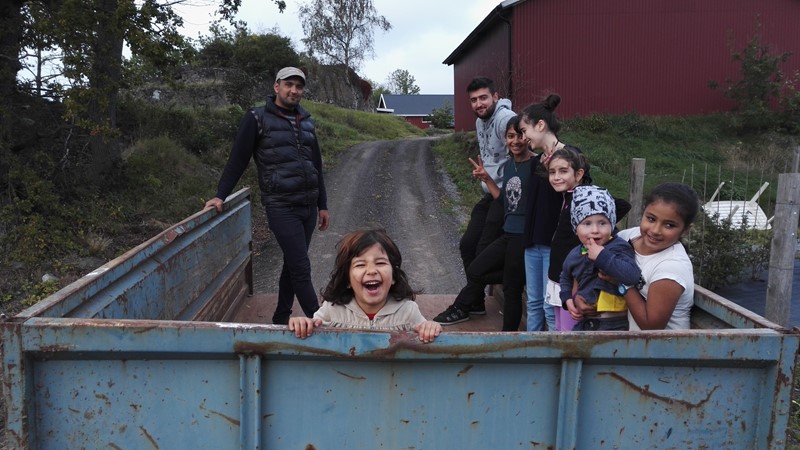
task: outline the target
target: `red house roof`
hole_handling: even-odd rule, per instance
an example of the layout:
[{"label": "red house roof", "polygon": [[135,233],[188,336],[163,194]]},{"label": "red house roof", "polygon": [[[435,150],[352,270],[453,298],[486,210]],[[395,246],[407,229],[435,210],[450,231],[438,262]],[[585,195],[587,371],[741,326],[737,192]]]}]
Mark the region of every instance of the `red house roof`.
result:
[{"label": "red house roof", "polygon": [[773,55],[791,51],[794,55],[781,69],[789,75],[800,69],[800,33],[796,32],[800,15],[800,0],[617,0],[611,3],[592,0],[506,0],[498,5],[442,63],[454,66],[456,101],[454,107],[456,130],[469,130],[474,128],[474,116],[466,100],[466,86],[475,76],[487,76],[495,80],[501,95],[511,99],[517,112],[549,92],[558,92],[563,98],[557,113],[563,117],[601,113],[621,114],[632,112],[648,115],[693,115],[728,110],[735,106],[717,90],[709,89],[709,82],[713,80],[724,86],[726,81],[740,79],[740,65],[732,61],[731,52],[742,50],[750,39],[757,34]]}]

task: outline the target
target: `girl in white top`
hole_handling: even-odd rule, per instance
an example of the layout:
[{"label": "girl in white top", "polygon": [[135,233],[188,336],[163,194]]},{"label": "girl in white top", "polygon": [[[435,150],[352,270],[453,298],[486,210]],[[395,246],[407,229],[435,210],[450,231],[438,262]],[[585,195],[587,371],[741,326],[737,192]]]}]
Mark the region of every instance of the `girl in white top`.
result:
[{"label": "girl in white top", "polygon": [[337,246],[338,251],[331,279],[322,294],[324,302],[313,318],[301,317],[290,317],[288,327],[298,338],[305,338],[311,335],[315,327],[324,326],[328,327],[385,331],[416,331],[423,343],[432,342],[441,332],[442,328],[440,324],[425,319],[414,300],[416,294],[409,284],[406,274],[401,268],[402,258],[398,248],[385,231],[376,229],[355,231],[344,236]]},{"label": "girl in white top", "polygon": [[652,190],[645,200],[645,207],[639,227],[628,229],[619,233],[619,237],[630,241],[636,251],[636,260],[642,271],[642,279],[637,286],[619,286],[628,306],[630,330],[664,329],[690,329],[690,312],[693,305],[694,283],[692,263],[680,239],[688,233],[699,210],[699,199],[693,188],[681,183],[663,183]]},{"label": "girl in white top", "polygon": [[[633,286],[619,285],[619,291],[627,302],[630,330],[690,329],[690,311],[693,305],[694,283],[692,264],[680,240],[691,228],[700,207],[699,198],[690,186],[680,183],[668,182],[655,187],[645,199],[645,207],[639,227],[627,229],[619,233],[619,237],[629,240],[636,253],[636,260],[642,271],[642,278],[638,284]],[[577,307],[585,314],[594,312],[595,305],[589,305],[576,298]]]}]

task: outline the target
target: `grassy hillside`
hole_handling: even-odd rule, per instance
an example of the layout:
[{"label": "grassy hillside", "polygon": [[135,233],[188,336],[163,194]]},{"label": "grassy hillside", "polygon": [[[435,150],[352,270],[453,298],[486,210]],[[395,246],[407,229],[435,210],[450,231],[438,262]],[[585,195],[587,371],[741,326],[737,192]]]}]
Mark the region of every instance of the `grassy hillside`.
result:
[{"label": "grassy hillside", "polygon": [[[131,144],[123,150],[121,163],[114,174],[104,177],[52,176],[59,156],[57,145],[50,144],[20,152],[20,157],[11,162],[11,182],[19,193],[0,209],[0,311],[9,315],[35,302],[185,217],[201,209],[207,199],[214,195],[219,177],[229,154],[239,122],[244,113],[239,107],[211,108],[160,107],[143,102],[129,101],[120,110],[119,124]],[[396,117],[342,109],[329,105],[305,101],[304,105],[315,119],[326,166],[334,165],[338,152],[360,142],[393,139],[424,135],[421,130]],[[253,187],[254,204],[259,202],[255,166],[251,164],[238,185]],[[41,281],[44,274],[54,275],[57,280]],[[263,216],[256,214],[253,219],[263,225]]]},{"label": "grassy hillside", "polygon": [[[111,177],[78,178],[79,169],[53,178],[60,156],[56,151],[43,149],[21,153],[11,164],[12,183],[18,191],[25,190],[26,198],[12,199],[0,209],[0,245],[0,309],[7,314],[32,303],[202,207],[213,194],[243,112],[237,105],[221,108],[158,107],[146,102],[129,101],[120,109],[119,122],[129,146],[123,150],[122,163]],[[634,115],[617,116],[593,116],[567,121],[560,139],[582,148],[589,155],[596,183],[609,187],[616,196],[627,196],[629,161],[634,157],[647,159],[647,188],[663,180],[687,181],[706,199],[720,180],[728,181],[721,198],[750,198],[763,180],[771,182],[773,187],[762,196],[761,202],[771,214],[777,174],[791,165],[792,136],[774,134],[738,135],[725,115],[689,118],[647,118]],[[417,136],[425,133],[396,117],[345,110],[326,104],[303,102],[315,118],[326,165],[335,164],[337,153],[359,142]],[[472,178],[466,157],[478,152],[473,133],[458,133],[442,140],[435,150],[462,193],[462,205],[469,208],[479,194],[479,187]],[[239,184],[256,187],[255,168],[251,165]],[[41,282],[45,272],[59,277],[57,281]]]},{"label": "grassy hillside", "polygon": [[[681,118],[673,117],[644,117],[636,115],[610,116],[595,115],[565,121],[559,140],[581,148],[588,155],[594,182],[609,189],[614,195],[627,198],[631,163],[632,158],[644,158],[646,162],[645,192],[662,181],[680,181],[692,185],[703,200],[708,200],[721,181],[727,182],[718,197],[722,199],[750,199],[765,181],[770,183],[770,187],[758,200],[770,216],[773,210],[778,174],[790,171],[797,136],[769,133],[740,135],[730,125],[730,117],[723,115]],[[477,144],[472,133],[456,133],[451,137],[441,141],[436,150],[448,172],[464,194],[463,205],[472,205],[480,194],[478,184],[471,176],[471,167],[466,157],[477,154]]]}]

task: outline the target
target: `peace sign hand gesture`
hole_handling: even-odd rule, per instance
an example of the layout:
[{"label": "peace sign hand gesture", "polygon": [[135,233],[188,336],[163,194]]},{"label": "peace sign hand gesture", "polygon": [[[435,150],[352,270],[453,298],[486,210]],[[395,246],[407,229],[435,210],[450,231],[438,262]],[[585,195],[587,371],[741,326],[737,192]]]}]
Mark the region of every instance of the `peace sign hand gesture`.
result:
[{"label": "peace sign hand gesture", "polygon": [[474,177],[482,181],[486,182],[490,178],[483,165],[480,155],[477,155],[477,162],[471,158],[468,158],[471,164],[473,165],[474,169],[472,173]]}]

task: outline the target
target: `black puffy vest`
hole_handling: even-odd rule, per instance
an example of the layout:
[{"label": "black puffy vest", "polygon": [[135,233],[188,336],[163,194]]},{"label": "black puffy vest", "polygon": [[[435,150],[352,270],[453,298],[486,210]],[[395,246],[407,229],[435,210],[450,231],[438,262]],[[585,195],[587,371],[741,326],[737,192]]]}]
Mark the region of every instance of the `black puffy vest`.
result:
[{"label": "black puffy vest", "polygon": [[316,139],[313,122],[308,112],[298,105],[296,117],[283,116],[274,103],[274,96],[269,96],[265,105],[250,110],[255,116],[259,125],[259,137],[257,146],[254,152],[254,157],[258,171],[259,184],[262,204],[267,207],[306,206],[316,206],[319,193],[319,174],[313,163],[313,150]]}]

